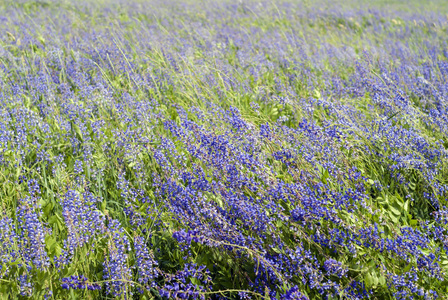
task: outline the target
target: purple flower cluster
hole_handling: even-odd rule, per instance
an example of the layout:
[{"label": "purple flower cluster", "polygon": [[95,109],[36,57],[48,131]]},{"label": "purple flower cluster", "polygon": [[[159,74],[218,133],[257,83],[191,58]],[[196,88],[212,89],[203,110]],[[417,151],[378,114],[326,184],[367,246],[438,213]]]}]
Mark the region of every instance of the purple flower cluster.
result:
[{"label": "purple flower cluster", "polygon": [[33,198],[26,198],[21,200],[20,205],[17,210],[18,230],[20,232],[17,243],[19,244],[19,253],[25,266],[30,270],[34,267],[42,271],[49,267],[50,267],[50,260],[45,248],[45,237],[52,232],[45,228],[39,219],[41,213],[35,211],[35,204]]},{"label": "purple flower cluster", "polygon": [[179,271],[175,274],[169,275],[163,287],[159,288],[159,292],[162,297],[180,299],[205,299],[203,292],[211,288],[211,280],[210,273],[205,266],[198,266],[194,264],[186,264],[183,270]]},{"label": "purple flower cluster", "polygon": [[64,289],[82,289],[95,290],[99,290],[102,288],[100,284],[94,283],[89,283],[87,278],[83,275],[71,275],[73,276],[62,278],[61,281],[61,287]]},{"label": "purple flower cluster", "polygon": [[0,239],[3,243],[0,243],[0,278],[6,278],[10,270],[10,264],[14,262],[19,258],[17,251],[14,247],[15,242],[18,240],[12,218],[7,218],[0,219]]},{"label": "purple flower cluster", "polygon": [[140,284],[148,289],[156,286],[155,279],[159,276],[159,272],[157,268],[158,264],[151,255],[146,245],[145,241],[143,237],[138,237],[138,236],[134,238],[134,244],[136,261],[137,275],[138,281]]},{"label": "purple flower cluster", "polygon": [[110,239],[108,242],[107,256],[105,257],[103,278],[106,280],[105,286],[107,293],[113,295],[114,297],[123,296],[128,299],[132,294],[131,290],[132,282],[132,273],[128,263],[128,252],[131,251],[129,240],[120,224],[117,220],[109,220],[108,233],[110,235]]},{"label": "purple flower cluster", "polygon": [[96,209],[96,203],[99,201],[93,195],[87,192],[82,195],[73,190],[69,190],[61,200],[61,205],[63,208],[62,214],[67,228],[67,238],[64,242],[65,249],[60,257],[56,258],[59,266],[68,265],[76,250],[93,241],[97,237],[106,233],[105,217]]}]

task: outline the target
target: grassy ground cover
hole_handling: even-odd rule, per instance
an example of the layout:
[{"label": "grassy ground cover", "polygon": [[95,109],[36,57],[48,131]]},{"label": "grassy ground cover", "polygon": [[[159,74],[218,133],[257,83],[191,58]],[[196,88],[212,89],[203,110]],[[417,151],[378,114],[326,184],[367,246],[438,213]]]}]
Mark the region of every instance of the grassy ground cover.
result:
[{"label": "grassy ground cover", "polygon": [[306,1],[183,1],[26,1],[1,1],[0,7],[0,299],[447,299],[448,295],[448,37],[448,5],[443,2],[346,1],[338,3]]}]

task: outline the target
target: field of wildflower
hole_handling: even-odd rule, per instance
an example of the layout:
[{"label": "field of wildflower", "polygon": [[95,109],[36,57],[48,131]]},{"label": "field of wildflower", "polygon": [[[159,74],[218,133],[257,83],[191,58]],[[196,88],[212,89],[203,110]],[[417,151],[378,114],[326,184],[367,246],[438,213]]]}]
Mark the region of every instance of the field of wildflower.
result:
[{"label": "field of wildflower", "polygon": [[448,4],[443,1],[317,1],[122,0],[6,0],[0,2],[0,299],[444,299],[448,299]]}]

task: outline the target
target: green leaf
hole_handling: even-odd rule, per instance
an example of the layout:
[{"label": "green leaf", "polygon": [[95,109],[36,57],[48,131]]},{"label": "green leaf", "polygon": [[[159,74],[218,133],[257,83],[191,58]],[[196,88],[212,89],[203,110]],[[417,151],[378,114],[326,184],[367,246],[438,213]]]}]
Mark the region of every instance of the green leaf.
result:
[{"label": "green leaf", "polygon": [[400,216],[401,214],[401,213],[398,209],[391,205],[390,207],[389,205],[389,210],[396,216]]},{"label": "green leaf", "polygon": [[388,212],[388,214],[393,223],[398,223],[399,221],[399,220],[392,212]]},{"label": "green leaf", "polygon": [[73,129],[76,134],[76,135],[80,141],[84,141],[83,136],[80,129],[77,124],[76,124],[73,122],[71,122],[72,126]]},{"label": "green leaf", "polygon": [[409,271],[411,269],[412,265],[410,264],[409,264],[403,269],[403,273],[405,273]]},{"label": "green leaf", "polygon": [[373,285],[373,280],[372,276],[370,272],[367,272],[364,278],[364,281],[367,287],[372,287]]},{"label": "green leaf", "polygon": [[55,256],[60,256],[62,252],[62,249],[58,243],[56,243],[54,248],[53,252]]},{"label": "green leaf", "polygon": [[403,207],[406,212],[410,211],[409,210],[409,205],[410,201],[408,199],[404,204],[404,206]]},{"label": "green leaf", "polygon": [[54,215],[52,216],[48,219],[48,223],[51,224],[56,224],[59,229],[62,229],[64,224],[63,224],[61,219],[58,215]]},{"label": "green leaf", "polygon": [[53,207],[53,204],[50,202],[48,202],[43,208],[42,210],[44,214],[44,216],[48,216],[50,214]]},{"label": "green leaf", "polygon": [[386,285],[386,280],[385,276],[381,275],[378,277],[378,282],[380,286],[385,287]]},{"label": "green leaf", "polygon": [[272,247],[271,249],[275,252],[279,254],[283,253],[281,251],[281,250],[276,247]]}]

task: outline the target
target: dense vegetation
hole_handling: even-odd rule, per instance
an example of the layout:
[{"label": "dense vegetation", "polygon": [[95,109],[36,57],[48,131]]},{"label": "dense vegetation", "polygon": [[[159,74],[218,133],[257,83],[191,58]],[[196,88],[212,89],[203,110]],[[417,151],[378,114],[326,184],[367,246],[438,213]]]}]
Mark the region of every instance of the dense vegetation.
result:
[{"label": "dense vegetation", "polygon": [[404,4],[349,2],[335,4],[293,1],[127,1],[20,1],[1,1],[0,7],[0,298],[71,299],[444,299],[448,297],[448,59],[448,11],[442,2]]}]

